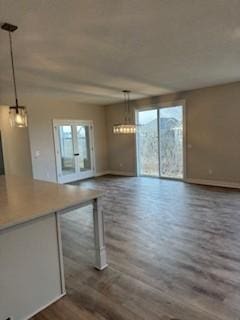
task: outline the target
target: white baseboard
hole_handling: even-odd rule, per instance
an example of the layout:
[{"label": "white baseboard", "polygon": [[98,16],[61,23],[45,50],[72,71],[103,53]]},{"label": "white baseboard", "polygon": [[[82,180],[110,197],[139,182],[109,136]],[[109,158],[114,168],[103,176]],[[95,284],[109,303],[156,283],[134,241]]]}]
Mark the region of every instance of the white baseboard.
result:
[{"label": "white baseboard", "polygon": [[[184,182],[194,184],[206,185],[211,186],[225,187],[230,188],[235,188],[240,189],[240,183],[234,182],[230,182],[214,180],[200,179],[191,178],[187,178],[182,181]],[[96,173],[94,177],[98,177],[106,175],[111,175],[124,176],[135,177],[137,176],[136,173],[132,172],[121,171],[107,170],[105,171]]]},{"label": "white baseboard", "polygon": [[109,170],[108,170],[101,172],[97,172],[95,175],[95,177],[98,177],[106,175],[111,175],[126,176],[135,176],[137,175],[133,172],[119,171]]},{"label": "white baseboard", "polygon": [[103,176],[109,174],[109,172],[110,171],[106,170],[101,172],[96,172],[95,175],[95,177],[98,177]]},{"label": "white baseboard", "polygon": [[136,173],[132,172],[120,171],[114,171],[110,170],[108,174],[122,176],[128,176],[132,177],[136,176]]},{"label": "white baseboard", "polygon": [[195,184],[206,185],[213,186],[224,187],[231,188],[235,188],[239,189],[240,187],[240,183],[234,182],[219,181],[215,180],[197,179],[191,178],[187,178],[186,177],[185,182]]},{"label": "white baseboard", "polygon": [[37,315],[37,314],[45,309],[51,305],[56,302],[60,299],[66,295],[66,292],[63,293],[59,296],[55,298],[47,304],[37,310],[26,318],[25,320],[29,320],[32,319],[33,316]]}]

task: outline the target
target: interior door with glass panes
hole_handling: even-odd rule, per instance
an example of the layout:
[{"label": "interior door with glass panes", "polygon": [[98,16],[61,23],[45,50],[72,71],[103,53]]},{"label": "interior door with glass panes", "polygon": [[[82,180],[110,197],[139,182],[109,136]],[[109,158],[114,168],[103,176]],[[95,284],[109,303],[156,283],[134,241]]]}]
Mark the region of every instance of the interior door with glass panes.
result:
[{"label": "interior door with glass panes", "polygon": [[55,149],[56,157],[57,175],[57,179],[59,183],[65,183],[78,180],[89,178],[95,176],[95,171],[93,139],[93,125],[92,121],[53,120],[54,131]]}]

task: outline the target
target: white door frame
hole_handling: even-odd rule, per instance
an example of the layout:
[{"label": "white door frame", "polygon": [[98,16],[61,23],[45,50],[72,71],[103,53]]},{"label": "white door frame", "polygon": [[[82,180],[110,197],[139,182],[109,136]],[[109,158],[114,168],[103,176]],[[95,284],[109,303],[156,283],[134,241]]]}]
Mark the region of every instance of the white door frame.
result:
[{"label": "white door frame", "polygon": [[[136,124],[138,124],[138,112],[150,110],[157,110],[158,114],[158,147],[159,145],[159,137],[160,139],[159,130],[159,110],[162,108],[171,107],[182,106],[183,114],[183,178],[181,179],[169,177],[161,177],[160,174],[160,158],[159,161],[159,176],[155,178],[174,180],[186,181],[187,175],[187,139],[186,118],[187,120],[186,113],[186,101],[184,100],[177,100],[175,101],[167,101],[167,102],[154,105],[144,106],[146,107],[140,107],[135,109],[135,114]],[[139,158],[138,135],[136,133],[136,140],[135,138],[136,148],[136,160],[137,176],[140,176],[139,159]],[[159,154],[159,158],[160,156],[160,152],[158,152]]]},{"label": "white door frame", "polygon": [[[71,182],[88,178],[94,177],[96,173],[95,164],[95,156],[94,133],[94,128],[92,120],[75,120],[65,119],[67,120],[61,119],[53,119],[53,127],[54,143],[55,153],[56,169],[57,183],[64,183]],[[73,126],[82,125],[89,126],[90,129],[89,134],[90,151],[91,163],[91,170],[84,172],[78,171],[72,174],[66,175],[67,176],[62,175],[62,171],[60,145],[58,130],[58,126],[69,125]],[[77,166],[77,159],[75,159],[75,166]],[[74,133],[77,127],[73,127]]]}]

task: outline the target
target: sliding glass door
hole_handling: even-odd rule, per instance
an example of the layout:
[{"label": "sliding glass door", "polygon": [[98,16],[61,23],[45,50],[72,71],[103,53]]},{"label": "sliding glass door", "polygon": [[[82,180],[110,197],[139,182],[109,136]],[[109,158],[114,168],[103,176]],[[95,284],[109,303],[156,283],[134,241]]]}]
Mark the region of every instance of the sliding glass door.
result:
[{"label": "sliding glass door", "polygon": [[158,133],[158,112],[157,108],[152,110],[140,111],[138,113],[138,122],[139,126],[138,131],[138,161],[139,175],[152,176],[159,176],[159,156]]},{"label": "sliding glass door", "polygon": [[183,179],[184,172],[183,171],[183,124],[183,106],[179,105],[180,106],[163,107],[155,109],[143,110],[137,112],[138,125],[139,125],[137,137],[137,148],[138,170],[138,174],[142,176],[155,176],[165,178]]},{"label": "sliding glass door", "polygon": [[183,106],[177,106],[175,107],[168,107],[159,109],[159,135],[160,157],[160,177],[182,179],[183,177]]},{"label": "sliding glass door", "polygon": [[79,180],[91,177],[95,175],[94,162],[93,135],[93,125],[91,121],[54,120],[54,133],[55,147],[57,171],[57,177],[58,182],[63,183]]}]

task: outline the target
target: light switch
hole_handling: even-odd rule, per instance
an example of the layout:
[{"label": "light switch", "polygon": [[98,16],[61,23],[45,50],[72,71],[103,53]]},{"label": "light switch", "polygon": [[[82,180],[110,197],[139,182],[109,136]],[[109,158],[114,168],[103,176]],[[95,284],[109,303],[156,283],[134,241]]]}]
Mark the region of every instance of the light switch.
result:
[{"label": "light switch", "polygon": [[40,152],[41,151],[37,150],[35,152],[35,158],[39,158],[40,156]]}]

